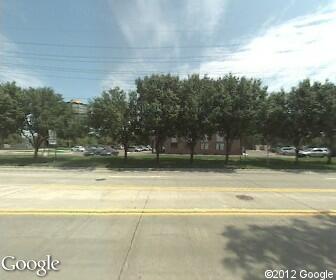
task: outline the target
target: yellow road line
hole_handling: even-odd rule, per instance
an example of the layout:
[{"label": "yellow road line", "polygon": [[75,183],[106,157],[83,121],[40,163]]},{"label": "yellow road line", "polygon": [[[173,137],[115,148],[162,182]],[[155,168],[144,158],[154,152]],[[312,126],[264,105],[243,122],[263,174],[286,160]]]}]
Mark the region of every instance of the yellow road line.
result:
[{"label": "yellow road line", "polygon": [[124,185],[116,186],[105,185],[98,186],[82,185],[33,185],[33,187],[41,189],[62,189],[70,190],[74,189],[87,190],[99,190],[122,191],[142,191],[165,192],[267,192],[290,193],[336,193],[336,188],[285,188],[251,187],[211,187],[207,186],[187,187],[182,187],[148,186],[149,187],[141,186],[132,186]]},{"label": "yellow road line", "polygon": [[15,215],[20,216],[24,215],[35,216],[137,216],[141,215],[146,216],[317,216],[321,215],[336,216],[336,209],[324,210],[312,210],[290,209],[238,209],[232,208],[234,209],[0,209],[0,216],[11,216]]}]

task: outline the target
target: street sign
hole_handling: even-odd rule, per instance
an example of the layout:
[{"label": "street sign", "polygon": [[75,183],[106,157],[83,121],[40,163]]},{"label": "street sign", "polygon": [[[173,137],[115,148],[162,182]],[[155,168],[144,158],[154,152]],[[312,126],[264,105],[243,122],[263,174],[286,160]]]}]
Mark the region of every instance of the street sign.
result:
[{"label": "street sign", "polygon": [[48,141],[49,145],[56,145],[57,143],[57,138],[56,131],[52,130],[48,130]]}]

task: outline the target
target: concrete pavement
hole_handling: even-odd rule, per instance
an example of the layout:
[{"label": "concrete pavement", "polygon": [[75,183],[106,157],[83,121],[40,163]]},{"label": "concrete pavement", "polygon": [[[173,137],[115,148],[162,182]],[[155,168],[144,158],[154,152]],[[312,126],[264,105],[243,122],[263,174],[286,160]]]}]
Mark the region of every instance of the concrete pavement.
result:
[{"label": "concrete pavement", "polygon": [[[23,258],[38,259],[48,254],[62,261],[59,272],[50,272],[46,279],[84,280],[99,279],[144,279],[148,280],[165,279],[201,280],[206,279],[234,279],[255,280],[264,279],[264,270],[269,269],[289,269],[317,271],[327,270],[336,271],[335,245],[336,219],[328,217],[301,218],[233,217],[160,217],[46,217],[0,217],[1,238],[0,242],[1,256],[12,255]],[[0,272],[0,279],[26,279],[24,280],[37,279],[31,272]]]},{"label": "concrete pavement", "polygon": [[148,172],[113,172],[106,170],[90,171],[86,170],[26,169],[5,168],[0,170],[0,196],[1,202],[0,213],[13,209],[19,210],[40,209],[90,210],[137,209],[143,209],[143,205],[148,209],[239,209],[300,210],[327,211],[335,208],[336,202],[336,173],[292,172],[268,171],[242,171],[226,173],[214,172],[160,172],[156,171]]},{"label": "concrete pavement", "polygon": [[[322,271],[326,269],[336,272],[335,238],[336,234],[336,185],[336,173],[263,171],[210,172],[112,172],[108,170],[67,170],[24,168],[0,168],[0,256],[12,255],[24,258],[37,259],[49,254],[62,261],[60,272],[50,272],[47,279],[184,279],[265,279],[264,270],[282,268],[298,270]],[[32,272],[5,272],[0,269],[0,279],[38,279]]]}]

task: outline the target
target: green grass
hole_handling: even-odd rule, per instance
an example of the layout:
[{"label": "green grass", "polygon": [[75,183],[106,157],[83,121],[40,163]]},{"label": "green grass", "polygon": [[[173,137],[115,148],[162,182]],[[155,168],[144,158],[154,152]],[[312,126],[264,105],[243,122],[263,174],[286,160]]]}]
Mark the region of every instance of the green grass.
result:
[{"label": "green grass", "polygon": [[294,164],[294,158],[286,158],[284,157],[270,158],[268,163],[266,158],[256,157],[250,157],[242,159],[236,156],[231,157],[228,165],[225,165],[224,156],[195,156],[193,165],[190,164],[188,155],[161,155],[159,168],[156,164],[155,156],[151,154],[130,156],[126,162],[122,157],[88,157],[59,154],[55,160],[52,155],[45,157],[41,156],[34,160],[31,155],[0,155],[0,166],[39,166],[65,168],[83,167],[88,168],[102,167],[114,169],[123,168],[151,168],[174,169],[180,169],[184,168],[191,169],[252,169],[260,168],[275,169],[322,170],[336,171],[336,162],[329,164],[326,163],[326,159],[320,159],[300,158],[298,164]]}]

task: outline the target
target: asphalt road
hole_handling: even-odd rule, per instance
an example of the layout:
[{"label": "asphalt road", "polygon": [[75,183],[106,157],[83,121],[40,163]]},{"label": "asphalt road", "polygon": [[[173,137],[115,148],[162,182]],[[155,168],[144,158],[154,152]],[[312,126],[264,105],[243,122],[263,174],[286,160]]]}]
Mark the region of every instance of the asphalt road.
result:
[{"label": "asphalt road", "polygon": [[[60,271],[49,273],[46,279],[184,279],[238,279],[254,280],[265,279],[264,271],[268,269],[280,269],[318,271],[336,271],[336,173],[262,171],[210,172],[114,172],[106,170],[66,170],[23,168],[0,168],[0,258],[9,255],[19,258],[39,260],[49,254],[61,261]],[[0,267],[0,279],[39,279],[33,272],[5,272]]]}]

